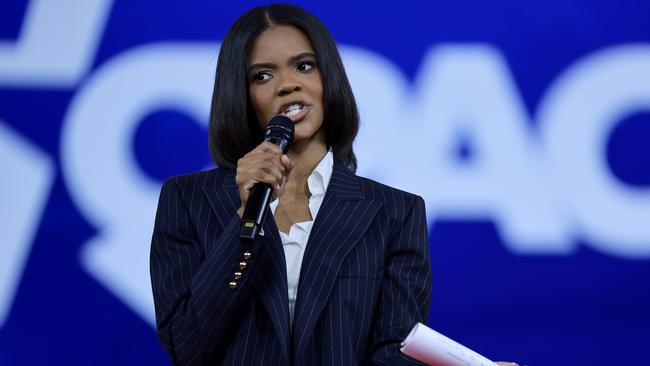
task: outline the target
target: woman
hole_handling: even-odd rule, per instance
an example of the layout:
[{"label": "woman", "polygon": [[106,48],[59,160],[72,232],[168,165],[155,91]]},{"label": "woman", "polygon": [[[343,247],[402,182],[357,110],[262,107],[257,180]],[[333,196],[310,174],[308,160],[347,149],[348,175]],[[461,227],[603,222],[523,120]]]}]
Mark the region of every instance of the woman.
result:
[{"label": "woman", "polygon": [[[427,231],[423,199],[355,175],[356,161],[352,145],[358,126],[357,109],[340,57],[330,34],[315,16],[292,5],[272,5],[251,9],[232,25],[222,44],[217,67],[209,130],[211,154],[220,168],[172,178],[163,184],[152,241],[151,268],[159,339],[176,365],[290,365],[419,364],[399,352],[399,345],[416,322],[427,322],[431,289]],[[239,241],[240,221],[252,185],[263,182],[275,188],[275,199],[261,233],[252,245]],[[292,119],[295,129],[294,141],[286,156],[276,145],[263,141],[263,130],[270,119],[279,113]]]}]

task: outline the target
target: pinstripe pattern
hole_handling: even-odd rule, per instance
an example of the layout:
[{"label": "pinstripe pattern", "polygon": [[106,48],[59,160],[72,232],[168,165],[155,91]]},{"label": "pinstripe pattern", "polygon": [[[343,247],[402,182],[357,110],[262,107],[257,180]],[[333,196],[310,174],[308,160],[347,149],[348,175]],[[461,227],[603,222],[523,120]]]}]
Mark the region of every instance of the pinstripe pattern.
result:
[{"label": "pinstripe pattern", "polygon": [[423,200],[419,197],[356,176],[336,161],[329,186],[309,239],[301,269],[293,329],[289,324],[286,269],[281,241],[272,215],[268,215],[264,227],[265,234],[250,247],[253,257],[236,291],[228,290],[228,285],[245,249],[238,241],[239,221],[236,211],[240,203],[233,170],[218,169],[171,178],[163,185],[156,217],[151,250],[151,276],[155,302],[158,336],[174,363],[180,365],[405,365],[420,364],[399,353],[399,344],[417,321],[427,322],[431,287],[427,232]]}]

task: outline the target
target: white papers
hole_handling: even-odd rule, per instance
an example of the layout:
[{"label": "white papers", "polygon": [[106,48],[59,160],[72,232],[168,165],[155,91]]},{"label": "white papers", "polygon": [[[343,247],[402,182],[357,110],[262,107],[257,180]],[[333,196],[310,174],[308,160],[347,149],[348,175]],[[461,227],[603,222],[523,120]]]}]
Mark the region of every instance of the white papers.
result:
[{"label": "white papers", "polygon": [[407,337],[401,344],[401,351],[405,354],[429,365],[436,366],[498,366],[497,364],[466,347],[422,324],[423,323],[416,324]]}]

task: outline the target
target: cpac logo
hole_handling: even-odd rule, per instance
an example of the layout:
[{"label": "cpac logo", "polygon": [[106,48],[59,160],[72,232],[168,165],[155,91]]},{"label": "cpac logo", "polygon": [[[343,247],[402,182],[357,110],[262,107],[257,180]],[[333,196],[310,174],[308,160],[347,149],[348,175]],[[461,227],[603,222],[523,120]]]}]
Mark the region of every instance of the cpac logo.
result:
[{"label": "cpac logo", "polygon": [[[441,219],[491,219],[496,223],[508,249],[517,254],[571,254],[577,239],[582,239],[603,253],[623,257],[650,257],[650,194],[616,181],[603,158],[604,145],[613,126],[626,115],[650,107],[650,45],[629,45],[610,48],[584,58],[556,77],[537,107],[535,135],[530,129],[532,117],[527,114],[501,53],[486,44],[447,44],[434,47],[425,58],[414,85],[410,85],[400,70],[381,56],[359,48],[343,46],[341,50],[362,114],[361,133],[355,146],[361,164],[359,173],[424,196],[430,222]],[[153,311],[148,270],[148,250],[160,183],[149,180],[136,163],[131,144],[133,133],[144,116],[161,109],[177,109],[206,124],[218,44],[193,42],[153,44],[131,49],[105,62],[91,76],[86,74],[111,2],[101,1],[88,4],[81,0],[58,1],[56,8],[44,1],[32,1],[26,22],[33,30],[29,42],[19,39],[15,53],[22,55],[22,73],[5,71],[19,64],[6,52],[0,54],[0,84],[35,87],[73,86],[85,76],[70,105],[64,122],[61,145],[61,164],[67,186],[78,208],[100,232],[86,245],[81,257],[84,267],[124,302],[153,324]],[[66,21],[67,31],[80,39],[51,49],[63,50],[47,68],[27,51],[36,44],[57,43],[45,29],[56,17],[78,17],[84,21]],[[458,141],[469,141],[477,153],[469,165],[452,158]],[[14,242],[27,249],[30,238],[23,237]],[[0,304],[8,302],[11,295],[0,291]],[[401,142],[399,148],[385,149],[396,141]],[[38,9],[53,8],[37,16]],[[35,207],[29,219],[39,214]],[[3,233],[15,228],[2,226]]]}]

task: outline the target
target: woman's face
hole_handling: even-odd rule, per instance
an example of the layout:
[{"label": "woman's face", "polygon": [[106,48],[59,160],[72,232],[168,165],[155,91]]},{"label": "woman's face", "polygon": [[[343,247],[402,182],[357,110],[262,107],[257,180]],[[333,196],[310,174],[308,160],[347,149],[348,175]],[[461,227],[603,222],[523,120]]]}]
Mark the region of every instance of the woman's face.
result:
[{"label": "woman's face", "polygon": [[295,124],[294,143],[311,139],[320,139],[324,144],[324,133],[322,127],[324,115],[322,99],[323,91],[321,78],[314,52],[308,39],[302,31],[292,26],[273,26],[260,34],[254,43],[251,52],[248,71],[249,87],[249,96],[260,125],[264,129],[271,118],[279,114],[289,117]]}]

